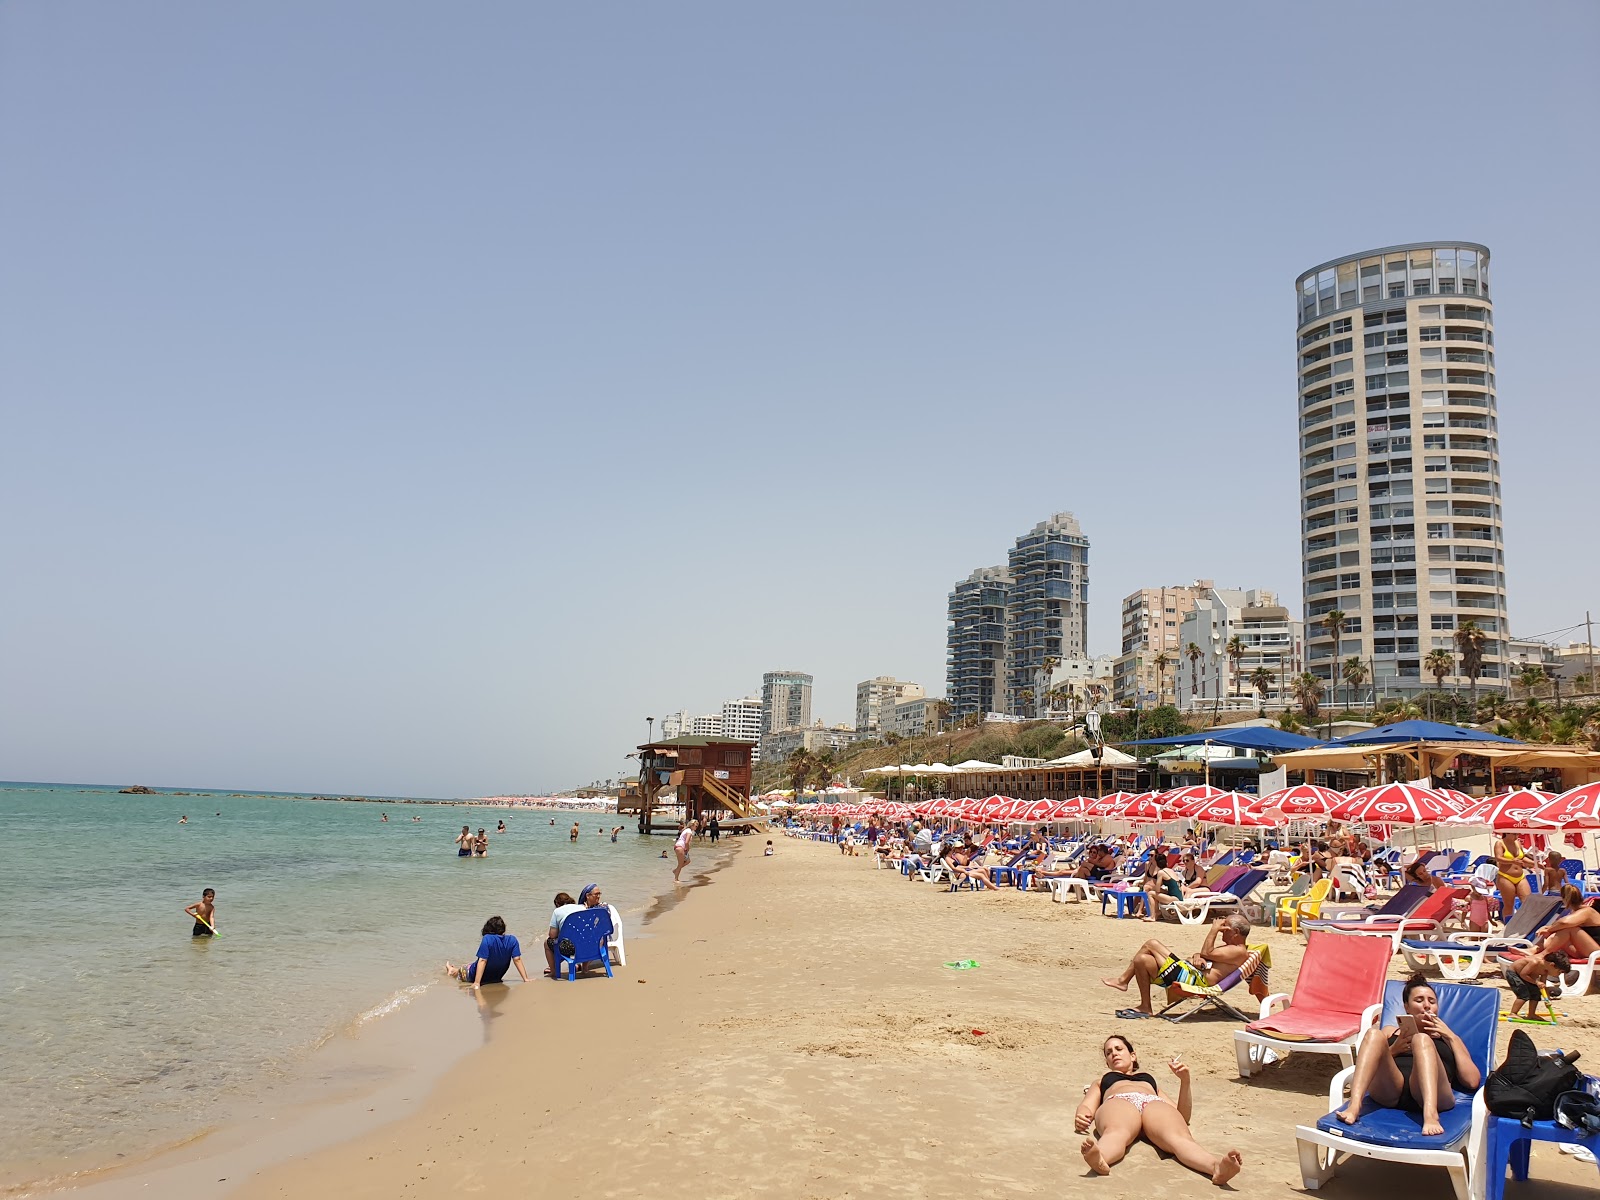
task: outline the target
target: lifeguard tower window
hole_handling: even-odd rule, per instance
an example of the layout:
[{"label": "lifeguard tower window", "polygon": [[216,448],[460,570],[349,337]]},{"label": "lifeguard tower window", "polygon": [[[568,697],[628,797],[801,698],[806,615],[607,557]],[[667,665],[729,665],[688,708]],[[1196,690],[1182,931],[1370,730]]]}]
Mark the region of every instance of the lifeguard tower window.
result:
[{"label": "lifeguard tower window", "polygon": [[680,751],[680,765],[687,766],[697,766],[701,764],[701,750],[698,748],[685,748]]},{"label": "lifeguard tower window", "polygon": [[729,767],[742,765],[744,761],[744,756],[740,751],[732,750],[723,751],[722,758],[723,765]]}]

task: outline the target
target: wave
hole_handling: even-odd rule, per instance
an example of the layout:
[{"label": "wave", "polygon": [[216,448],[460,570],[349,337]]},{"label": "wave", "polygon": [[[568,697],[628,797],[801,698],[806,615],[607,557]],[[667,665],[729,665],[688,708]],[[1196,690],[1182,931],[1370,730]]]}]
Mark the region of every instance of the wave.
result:
[{"label": "wave", "polygon": [[427,991],[429,984],[417,984],[400,989],[380,1004],[360,1014],[354,1021],[357,1028],[388,1015],[410,1003],[414,999]]}]

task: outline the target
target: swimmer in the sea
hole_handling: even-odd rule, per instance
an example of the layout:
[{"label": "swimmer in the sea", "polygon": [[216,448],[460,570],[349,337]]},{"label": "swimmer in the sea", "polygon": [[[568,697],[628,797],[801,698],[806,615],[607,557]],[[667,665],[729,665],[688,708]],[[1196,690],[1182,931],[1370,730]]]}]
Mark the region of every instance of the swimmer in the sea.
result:
[{"label": "swimmer in the sea", "polygon": [[192,932],[192,937],[208,937],[215,936],[217,932],[215,906],[215,892],[213,888],[208,887],[203,890],[202,900],[185,908],[185,913],[193,918],[195,923]]},{"label": "swimmer in the sea", "polygon": [[499,820],[496,832],[499,834],[504,834],[507,830],[504,819]]},{"label": "swimmer in the sea", "polygon": [[188,819],[186,815],[180,816],[179,824],[184,824],[188,823]]},{"label": "swimmer in the sea", "polygon": [[569,835],[569,841],[577,843],[580,833],[580,828],[579,823],[575,821],[572,826]]},{"label": "swimmer in the sea", "polygon": [[381,817],[381,823],[387,823],[388,821],[387,814],[382,812]]}]

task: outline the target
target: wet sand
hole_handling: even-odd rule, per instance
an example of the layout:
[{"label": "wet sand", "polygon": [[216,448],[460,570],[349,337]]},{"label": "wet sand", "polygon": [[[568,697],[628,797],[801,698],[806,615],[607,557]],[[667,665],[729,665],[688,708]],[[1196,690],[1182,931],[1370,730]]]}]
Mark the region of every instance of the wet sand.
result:
[{"label": "wet sand", "polygon": [[[1104,1179],[1089,1174],[1072,1131],[1072,1112],[1100,1068],[1099,1043],[1110,1032],[1127,1034],[1165,1086],[1165,1059],[1180,1053],[1193,1069],[1196,1137],[1211,1149],[1238,1148],[1246,1166],[1231,1186],[1240,1195],[1280,1197],[1301,1190],[1292,1126],[1322,1113],[1335,1059],[1302,1055],[1247,1083],[1235,1077],[1230,1021],[1203,1016],[1181,1024],[1113,1019],[1112,1011],[1132,1000],[1101,985],[1153,931],[1183,954],[1197,948],[1204,929],[1102,919],[1097,905],[1055,905],[1040,895],[948,893],[817,845],[778,837],[776,857],[764,859],[754,838],[659,913],[615,977],[505,988],[484,1045],[378,1129],[324,1120],[321,1135],[344,1134],[340,1144],[275,1151],[277,1164],[203,1186],[191,1175],[181,1190],[141,1191],[142,1195],[271,1197],[438,1197],[485,1193],[678,1199],[749,1194],[799,1197],[1089,1194],[1110,1197],[1211,1194],[1211,1184],[1141,1143]],[[1445,1172],[1354,1161],[1319,1193],[1338,1200],[1372,1195],[1451,1196]],[[1596,1171],[1548,1148],[1535,1152],[1534,1181],[1516,1192],[1532,1200],[1592,1197]],[[1600,1061],[1600,995],[1567,1002],[1560,1043]],[[1273,948],[1274,990],[1293,986],[1302,939],[1256,931]],[[944,961],[978,959],[978,970],[950,971]],[[718,856],[697,848],[694,868],[708,868]]]}]

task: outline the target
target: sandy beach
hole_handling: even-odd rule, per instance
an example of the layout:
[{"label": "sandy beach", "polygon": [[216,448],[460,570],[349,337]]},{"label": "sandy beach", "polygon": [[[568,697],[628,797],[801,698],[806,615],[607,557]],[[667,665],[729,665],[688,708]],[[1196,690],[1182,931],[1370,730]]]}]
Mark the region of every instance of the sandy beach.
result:
[{"label": "sandy beach", "polygon": [[[1211,1149],[1238,1148],[1246,1165],[1233,1190],[1262,1198],[1301,1191],[1292,1127],[1319,1114],[1335,1060],[1317,1056],[1289,1060],[1251,1083],[1235,1077],[1230,1022],[1206,1016],[1183,1023],[1114,1020],[1112,1010],[1130,1001],[1100,984],[1156,927],[1101,917],[1098,906],[1052,904],[1043,895],[948,893],[820,845],[778,837],[775,857],[762,858],[759,840],[694,856],[706,875],[629,940],[629,964],[614,979],[510,987],[497,998],[487,1044],[449,1071],[428,1094],[395,1099],[399,1118],[309,1153],[279,1147],[274,1165],[212,1184],[190,1171],[182,1194],[247,1198],[453,1196],[485,1193],[664,1198],[751,1194],[804,1197],[1078,1194],[1118,1197],[1210,1194],[1210,1184],[1140,1143],[1107,1179],[1088,1174],[1072,1131],[1072,1111],[1099,1067],[1099,1044],[1109,1032],[1126,1033],[1166,1085],[1165,1059],[1179,1053],[1193,1069],[1196,1137]],[[1332,1198],[1408,1194],[1423,1200],[1451,1195],[1444,1172],[1354,1161],[1321,1193]],[[1595,1170],[1547,1148],[1534,1154],[1534,1180],[1515,1194],[1540,1200],[1593,1196]],[[1600,998],[1569,1001],[1559,1043],[1600,1061]],[[1293,986],[1302,940],[1257,930],[1273,947],[1274,990]],[[1197,947],[1204,929],[1161,925],[1159,935],[1185,954]],[[978,970],[950,971],[943,962],[972,958]]]}]

